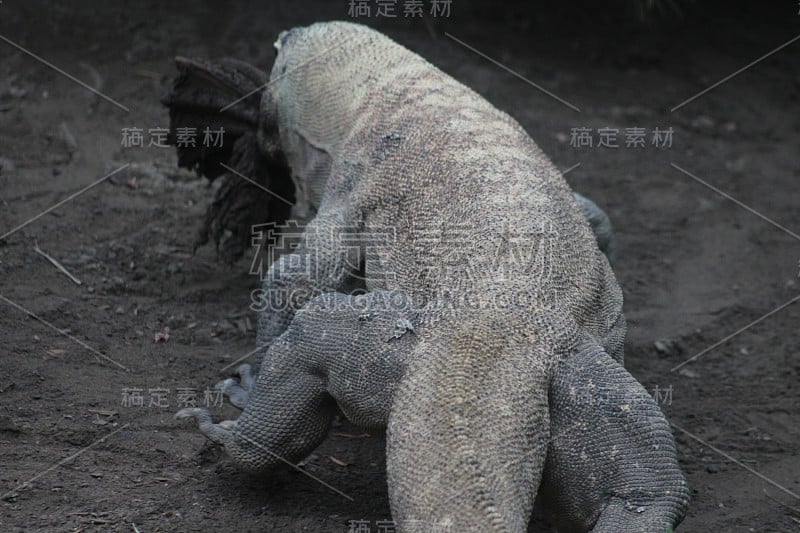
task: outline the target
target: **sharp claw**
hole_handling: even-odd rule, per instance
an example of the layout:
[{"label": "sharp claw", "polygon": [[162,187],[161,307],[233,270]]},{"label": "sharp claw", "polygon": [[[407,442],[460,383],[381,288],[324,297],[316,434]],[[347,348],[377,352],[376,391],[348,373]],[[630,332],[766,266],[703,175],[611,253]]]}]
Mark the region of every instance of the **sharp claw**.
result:
[{"label": "sharp claw", "polygon": [[207,417],[210,422],[211,416],[208,410],[200,408],[185,408],[178,411],[174,416],[175,419],[179,419],[194,418],[200,420]]},{"label": "sharp claw", "polygon": [[237,421],[227,420],[215,425],[208,410],[200,408],[183,408],[175,414],[175,419],[196,418],[199,430],[211,440],[220,444],[224,445],[231,441],[232,435],[231,430],[235,429]]},{"label": "sharp claw", "polygon": [[236,427],[237,421],[233,420],[226,420],[219,422],[217,425],[224,429],[229,431],[233,431]]},{"label": "sharp claw", "polygon": [[215,389],[220,390],[224,392],[231,386],[237,384],[233,378],[226,378],[226,379],[218,381],[214,386]]},{"label": "sharp claw", "polygon": [[240,385],[245,389],[249,391],[251,388],[255,378],[251,365],[247,363],[243,363],[236,368],[236,373],[239,377]]},{"label": "sharp claw", "polygon": [[249,365],[241,365],[237,371],[242,371],[241,380],[237,380],[233,378],[229,378],[221,380],[214,385],[215,389],[220,391],[227,396],[231,404],[240,409],[244,409],[248,401],[249,387],[248,380],[252,385],[252,379],[247,373],[249,370]]}]

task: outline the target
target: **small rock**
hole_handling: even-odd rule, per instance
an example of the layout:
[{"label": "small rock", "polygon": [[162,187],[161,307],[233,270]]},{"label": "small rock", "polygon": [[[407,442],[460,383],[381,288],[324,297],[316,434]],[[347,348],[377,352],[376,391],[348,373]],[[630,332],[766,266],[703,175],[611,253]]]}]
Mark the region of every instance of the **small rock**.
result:
[{"label": "small rock", "polygon": [[714,121],[710,117],[706,115],[701,115],[691,121],[692,126],[699,129],[712,129],[715,125]]},{"label": "small rock", "polygon": [[11,418],[3,415],[0,419],[0,433],[4,432],[7,433],[18,434],[22,432],[22,431],[17,424],[15,424]]},{"label": "small rock", "polygon": [[27,94],[27,90],[23,88],[15,87],[11,86],[7,91],[7,94],[12,97],[15,98],[22,98],[26,96]]},{"label": "small rock", "polygon": [[0,171],[9,172],[14,172],[16,169],[14,162],[8,158],[0,157]]},{"label": "small rock", "polygon": [[717,466],[714,464],[712,463],[707,465],[706,470],[707,472],[712,474],[720,472]]},{"label": "small rock", "polygon": [[677,372],[681,375],[692,379],[695,379],[699,377],[699,374],[693,370],[689,369],[690,368],[683,367]]},{"label": "small rock", "polygon": [[745,169],[746,161],[744,158],[739,157],[734,159],[726,160],[724,164],[726,169],[732,172],[741,172]]},{"label": "small rock", "polygon": [[671,356],[678,355],[684,351],[677,341],[670,339],[659,339],[654,342],[654,347],[659,354],[663,356]]}]

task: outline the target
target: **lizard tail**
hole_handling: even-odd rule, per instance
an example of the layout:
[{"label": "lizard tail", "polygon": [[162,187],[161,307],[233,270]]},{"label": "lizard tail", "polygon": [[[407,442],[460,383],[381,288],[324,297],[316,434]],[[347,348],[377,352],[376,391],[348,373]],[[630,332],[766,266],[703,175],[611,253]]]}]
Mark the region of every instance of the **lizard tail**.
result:
[{"label": "lizard tail", "polygon": [[552,355],[538,348],[512,318],[497,311],[491,314],[466,318],[462,327],[436,327],[444,339],[426,339],[415,350],[415,356],[395,396],[389,420],[387,439],[387,464],[392,512],[401,531],[432,530],[473,531],[525,531],[546,457],[549,420],[547,389],[553,368],[549,361]]}]

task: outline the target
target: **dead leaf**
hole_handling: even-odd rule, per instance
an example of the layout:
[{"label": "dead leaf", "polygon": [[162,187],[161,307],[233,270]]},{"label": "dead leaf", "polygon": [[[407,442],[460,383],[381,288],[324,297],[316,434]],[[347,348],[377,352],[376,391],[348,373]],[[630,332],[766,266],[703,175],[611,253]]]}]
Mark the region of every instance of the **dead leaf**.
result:
[{"label": "dead leaf", "polygon": [[129,188],[134,190],[138,188],[138,184],[136,176],[132,177],[126,181],[126,184]]},{"label": "dead leaf", "polygon": [[166,342],[170,339],[169,328],[170,327],[164,327],[162,331],[158,332],[155,333],[154,337],[154,341],[157,343],[162,342]]},{"label": "dead leaf", "polygon": [[47,350],[46,353],[54,357],[58,357],[62,356],[65,352],[65,350],[63,349],[54,348],[54,349]]}]

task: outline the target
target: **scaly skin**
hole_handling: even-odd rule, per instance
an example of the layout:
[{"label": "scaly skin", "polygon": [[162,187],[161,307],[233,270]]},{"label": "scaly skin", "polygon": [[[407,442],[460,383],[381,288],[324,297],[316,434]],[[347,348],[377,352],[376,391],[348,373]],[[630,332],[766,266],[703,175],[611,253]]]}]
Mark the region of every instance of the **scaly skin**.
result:
[{"label": "scaly skin", "polygon": [[[264,311],[259,319],[258,343],[270,345],[251,389],[228,382],[223,385],[244,409],[236,423],[213,424],[205,411],[189,410],[178,414],[198,418],[202,432],[217,442],[246,470],[265,471],[284,460],[298,460],[312,451],[326,435],[336,403],[357,424],[387,427],[387,475],[392,513],[400,531],[430,530],[435,526],[456,531],[525,531],[536,494],[564,529],[582,531],[664,531],[681,521],[689,495],[665,418],[654,402],[621,365],[625,329],[621,291],[586,219],[594,216],[515,120],[425,61],[372,29],[334,21],[281,33],[270,83],[262,97],[259,141],[264,155],[285,157],[296,185],[297,213],[311,219],[298,248],[271,265],[264,282]],[[365,295],[353,296],[342,293],[360,276]],[[597,220],[598,238],[611,231]]]}]

